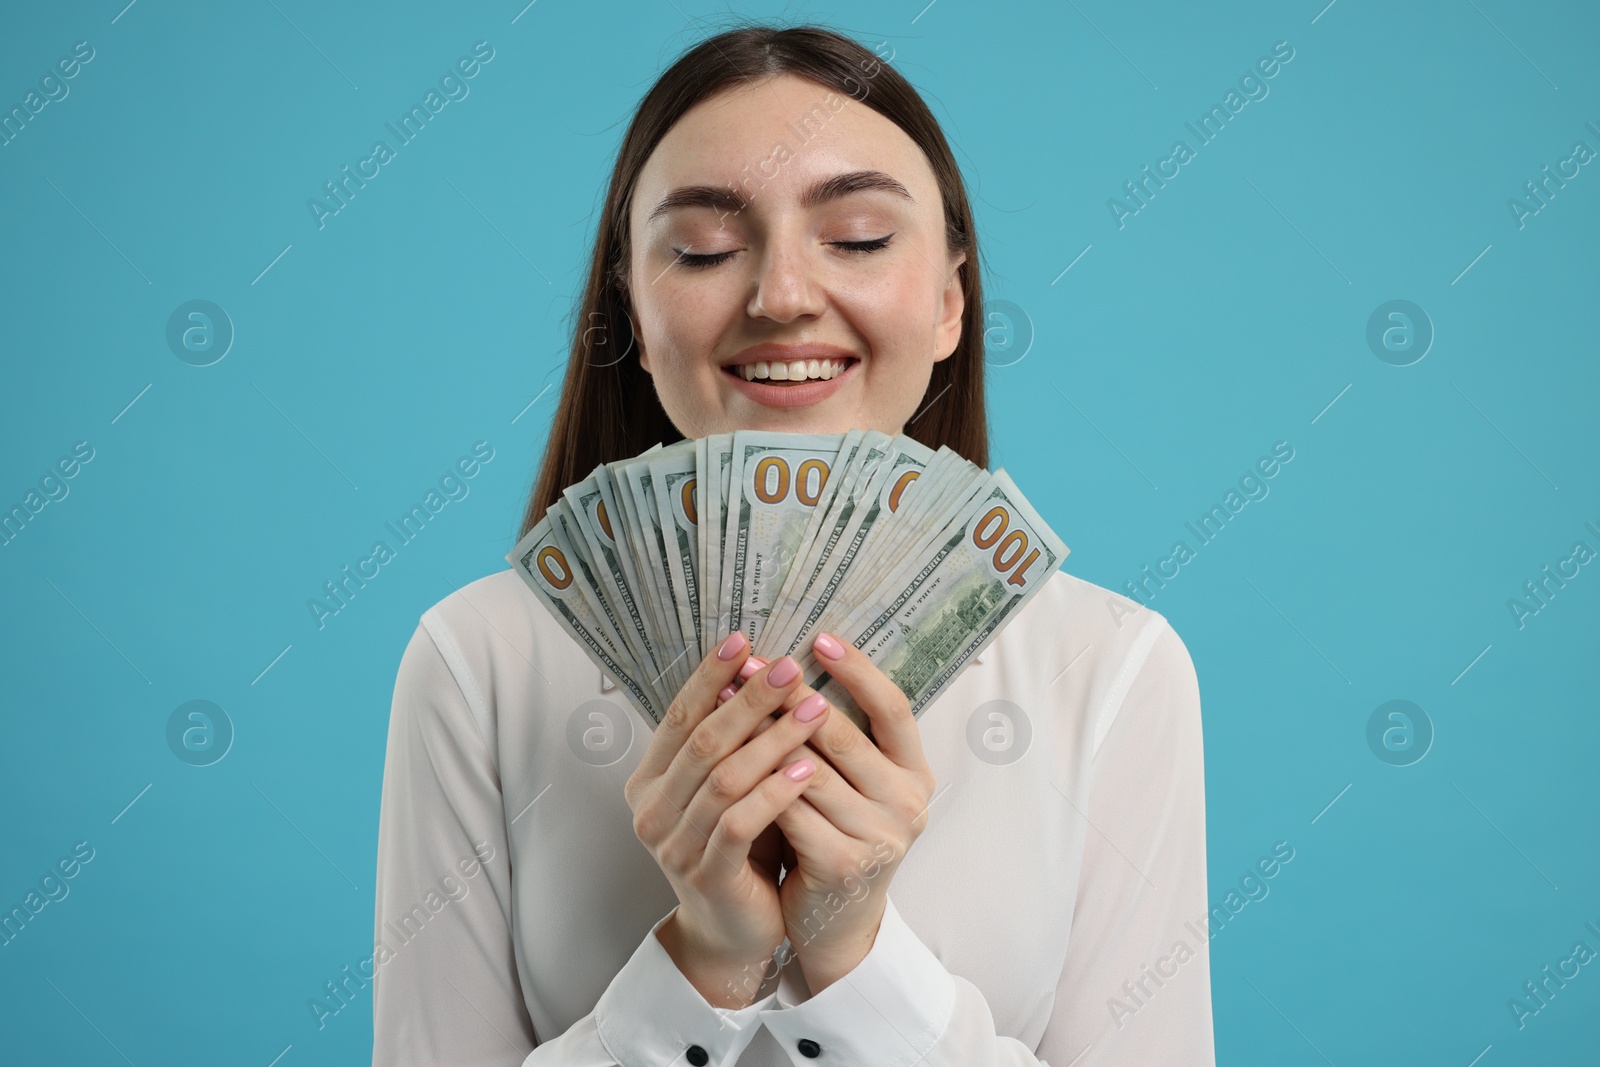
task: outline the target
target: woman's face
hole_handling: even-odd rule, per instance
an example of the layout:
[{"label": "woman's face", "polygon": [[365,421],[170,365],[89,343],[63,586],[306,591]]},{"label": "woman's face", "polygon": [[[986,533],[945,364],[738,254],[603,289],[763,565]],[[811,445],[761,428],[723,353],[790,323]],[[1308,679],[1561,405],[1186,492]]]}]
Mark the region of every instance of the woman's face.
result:
[{"label": "woman's face", "polygon": [[[898,126],[871,109],[807,79],[781,75],[704,100],[682,116],[652,153],[639,177],[631,208],[630,300],[641,365],[650,374],[665,411],[686,438],[749,428],[832,434],[856,427],[897,434],[920,410],[934,362],[951,356],[959,339],[964,302],[957,269],[966,254],[947,252],[941,195],[922,151]],[[808,377],[796,381],[801,359]]]}]

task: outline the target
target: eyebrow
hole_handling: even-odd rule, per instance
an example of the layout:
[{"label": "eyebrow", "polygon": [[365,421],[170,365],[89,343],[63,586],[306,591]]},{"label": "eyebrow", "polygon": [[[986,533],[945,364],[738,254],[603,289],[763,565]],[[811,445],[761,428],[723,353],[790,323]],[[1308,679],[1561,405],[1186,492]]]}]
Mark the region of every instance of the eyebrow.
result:
[{"label": "eyebrow", "polygon": [[[890,192],[915,205],[915,200],[901,182],[884,172],[876,170],[860,170],[841,174],[817,181],[805,189],[801,197],[801,207],[807,210],[857,192],[876,190]],[[650,222],[677,208],[702,207],[719,210],[726,214],[740,214],[749,204],[731,185],[721,187],[697,185],[677,188],[668,193],[654,208],[646,221]]]}]

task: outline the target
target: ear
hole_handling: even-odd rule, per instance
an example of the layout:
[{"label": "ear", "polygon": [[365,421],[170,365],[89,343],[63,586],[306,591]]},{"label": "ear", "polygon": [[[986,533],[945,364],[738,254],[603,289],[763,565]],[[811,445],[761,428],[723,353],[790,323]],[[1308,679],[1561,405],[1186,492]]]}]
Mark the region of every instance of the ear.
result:
[{"label": "ear", "polygon": [[967,259],[966,251],[962,251],[952,259],[946,285],[940,297],[941,303],[938,319],[935,324],[935,362],[944,360],[952,354],[960,341],[962,330],[962,319],[965,309],[965,293],[959,268]]},{"label": "ear", "polygon": [[630,309],[625,308],[624,312],[628,320],[631,337],[631,343],[638,349],[640,366],[647,373],[653,373],[650,366],[647,353],[642,341],[634,319]]}]

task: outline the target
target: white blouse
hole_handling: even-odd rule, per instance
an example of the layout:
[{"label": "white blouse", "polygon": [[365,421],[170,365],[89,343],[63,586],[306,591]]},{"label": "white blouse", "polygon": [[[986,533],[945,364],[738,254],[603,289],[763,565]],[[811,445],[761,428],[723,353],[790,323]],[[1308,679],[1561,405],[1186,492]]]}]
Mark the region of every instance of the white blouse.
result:
[{"label": "white blouse", "polygon": [[877,941],[856,969],[812,997],[793,954],[753,1005],[738,1011],[712,1008],[675,966],[654,934],[678,903],[669,883],[635,833],[623,786],[650,741],[650,727],[509,569],[472,583],[426,611],[400,662],[389,727],[378,839],[375,955],[361,967],[374,978],[375,1065],[571,1067],[771,1067],[825,1063],[840,1067],[1214,1065],[1208,943],[1202,736],[1197,678],[1188,651],[1162,614],[1060,570],[918,720],[925,752],[938,783],[925,829],[893,875]]}]

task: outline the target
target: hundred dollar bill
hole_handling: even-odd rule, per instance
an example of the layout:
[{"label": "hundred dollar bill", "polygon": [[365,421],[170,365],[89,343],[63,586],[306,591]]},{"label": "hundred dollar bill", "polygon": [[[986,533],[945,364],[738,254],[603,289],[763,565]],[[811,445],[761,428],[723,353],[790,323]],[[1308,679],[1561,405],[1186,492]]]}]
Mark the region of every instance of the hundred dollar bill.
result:
[{"label": "hundred dollar bill", "polygon": [[824,629],[859,647],[904,691],[919,716],[1047,580],[1067,554],[1066,547],[1031,508],[1004,471],[987,472],[946,447],[933,451],[906,435],[854,430],[830,436],[746,430],[653,447],[630,459],[604,463],[565,491],[508,557],[523,580],[654,727],[709,647],[731,629],[744,629],[756,653],[770,660],[787,652],[799,658],[809,681],[870,734],[869,723],[845,688],[822,669],[808,640]]},{"label": "hundred dollar bill", "polygon": [[600,577],[596,572],[586,551],[578,525],[569,505],[564,499],[557,499],[549,508],[558,545],[565,550],[576,566],[579,578],[580,592],[598,611],[604,625],[596,631],[607,644],[614,657],[621,661],[633,660],[636,670],[638,663],[621,636],[620,619],[611,601],[606,595]]},{"label": "hundred dollar bill", "polygon": [[559,524],[559,515],[547,512],[505,557],[532,592],[566,627],[593,662],[615,680],[654,729],[665,714],[641,680],[637,665],[627,656],[618,654],[613,644],[613,635],[607,635],[608,623],[585,586],[593,580]]},{"label": "hundred dollar bill", "polygon": [[909,474],[910,481],[902,491],[898,506],[894,508],[895,522],[877,526],[867,548],[885,553],[891,559],[897,547],[914,532],[927,529],[929,514],[941,514],[935,505],[947,487],[946,478],[955,473],[957,468],[978,472],[978,468],[946,446],[940,446],[919,472]]},{"label": "hundred dollar bill", "polygon": [[[956,456],[953,461],[945,465],[941,483],[932,483],[937,499],[924,502],[921,508],[911,507],[911,513],[892,524],[888,544],[873,547],[875,552],[892,561],[887,569],[889,575],[925,556],[939,538],[945,526],[962,513],[973,498],[987,486],[990,472]],[[847,611],[872,594],[873,588],[883,582],[887,574],[869,567],[859,567],[846,574],[841,590],[835,596],[836,603],[850,606]]]},{"label": "hundred dollar bill", "polygon": [[[907,548],[943,526],[953,512],[960,512],[964,494],[950,492],[950,484],[966,481],[971,485],[968,496],[988,473],[947,448],[941,448],[922,469],[907,472],[898,486],[898,501],[892,496],[884,502],[891,514],[877,523],[862,550],[869,558],[890,560],[892,569],[905,560]],[[857,591],[869,575],[862,573],[847,577],[843,592]]]},{"label": "hundred dollar bill", "polygon": [[656,680],[659,673],[652,672],[627,639],[628,618],[618,599],[610,595],[606,578],[590,553],[576,515],[565,498],[552,502],[553,523],[563,545],[569,550],[581,581],[581,594],[598,609],[604,625],[597,632],[606,643],[618,662],[629,666],[634,676],[646,690],[657,709],[665,710],[671,696]]},{"label": "hundred dollar bill", "polygon": [[986,477],[988,472],[978,467],[945,446],[941,446],[920,472],[909,475],[913,480],[902,493],[901,505],[894,510],[894,522],[876,526],[869,548],[874,552],[882,552],[885,558],[902,559],[899,553],[908,542],[932,532],[951,516],[951,483],[975,477]]},{"label": "hundred dollar bill", "polygon": [[818,559],[828,554],[852,511],[855,485],[865,467],[879,459],[891,437],[878,431],[851,430],[845,434],[818,503],[812,510],[801,538],[799,555],[789,568],[763,630],[763,658],[769,652],[776,656],[784,654],[783,636],[788,630],[788,617],[813,579],[819,566]]},{"label": "hundred dollar bill", "polygon": [[733,434],[713,434],[703,439],[706,444],[706,462],[694,472],[707,501],[699,518],[699,538],[701,542],[701,556],[706,562],[701,570],[702,607],[701,612],[701,628],[715,636],[728,632],[728,614],[722,600],[722,547],[725,530],[725,502],[728,497],[728,471],[733,464]]},{"label": "hundred dollar bill", "polygon": [[[992,474],[989,485],[947,529],[930,554],[901,568],[894,581],[837,631],[847,636],[905,693],[917,716],[943,691],[971,657],[989,645],[1004,623],[1043,587],[1068,553],[1067,547],[1041,519],[1003,469]],[[869,733],[869,722],[844,686],[825,671],[814,676],[808,669],[807,681]],[[815,667],[815,655],[808,650],[801,664]]]},{"label": "hundred dollar bill", "polygon": [[607,500],[608,507],[614,503],[613,522],[620,527],[621,540],[627,545],[631,566],[634,595],[645,607],[657,659],[648,681],[661,693],[675,692],[667,668],[676,652],[671,649],[673,629],[669,629],[664,602],[656,588],[648,558],[644,550],[645,538],[636,509],[635,497],[623,474],[624,467],[639,460],[635,458],[605,464],[607,479],[601,483],[603,489],[609,485],[611,495]]},{"label": "hundred dollar bill", "polygon": [[[633,548],[624,538],[625,530],[611,518],[616,509],[606,503],[611,491],[608,473],[602,464],[586,478],[563,491],[563,497],[587,546],[587,554],[597,572],[610,583],[606,585],[606,599],[614,605],[613,613],[619,618],[621,636],[629,646],[640,669],[651,677],[659,671],[652,626],[647,621],[651,611],[636,596],[639,580],[633,569]],[[653,696],[660,705],[662,695],[657,687],[649,685]]]},{"label": "hundred dollar bill", "polygon": [[[715,604],[709,600],[713,590],[707,557],[709,537],[697,535],[695,541],[698,600],[697,609],[703,630],[715,634],[714,620]],[[697,527],[708,519],[710,512],[707,500],[708,468],[708,436],[694,439],[696,476],[694,495],[694,503]]]},{"label": "hundred dollar bill", "polygon": [[663,563],[672,589],[680,627],[690,650],[690,673],[707,651],[701,623],[698,563],[698,513],[695,501],[697,478],[697,455],[691,441],[688,448],[650,461],[648,471],[655,498],[655,508],[660,517],[664,551]]},{"label": "hundred dollar bill", "polygon": [[726,628],[744,630],[753,650],[786,574],[797,553],[809,511],[816,506],[840,448],[844,434],[813,435],[760,431],[739,431],[734,434],[729,490],[723,577],[730,614]]},{"label": "hundred dollar bill", "polygon": [[950,480],[961,484],[956,488],[945,487],[943,500],[937,510],[926,513],[927,522],[908,531],[889,567],[873,575],[861,568],[848,575],[841,591],[818,624],[820,630],[855,633],[862,616],[874,613],[889,590],[898,590],[950,536],[952,531],[966,516],[981,495],[987,494],[996,483],[996,473],[967,463],[956,473],[949,473]]},{"label": "hundred dollar bill", "polygon": [[651,663],[641,662],[641,669],[647,671],[650,683],[659,694],[668,692],[663,670],[671,657],[663,645],[668,632],[662,617],[662,604],[654,595],[646,558],[640,547],[643,539],[633,509],[633,497],[621,475],[621,467],[632,459],[603,464],[595,477],[617,540],[624,550],[621,557],[635,602],[642,605],[641,616],[651,634]]},{"label": "hundred dollar bill", "polygon": [[679,617],[679,598],[668,573],[666,560],[668,553],[661,515],[657,507],[650,464],[659,458],[671,458],[681,455],[686,444],[692,456],[692,442],[682,442],[665,448],[651,458],[642,457],[623,463],[619,470],[631,505],[630,511],[638,540],[634,549],[641,554],[640,565],[648,596],[652,597],[664,626],[663,638],[657,643],[667,661],[661,667],[665,674],[658,682],[664,692],[677,693],[699,661],[689,662],[691,631],[686,634]]},{"label": "hundred dollar bill", "polygon": [[838,531],[830,552],[817,556],[810,586],[801,596],[788,618],[780,642],[787,653],[806,643],[849,574],[876,571],[881,577],[883,569],[872,565],[884,557],[873,554],[870,548],[873,534],[882,526],[888,526],[907,488],[915,483],[924,465],[933,457],[933,450],[902,434],[887,444],[883,456],[860,483],[851,512]]},{"label": "hundred dollar bill", "polygon": [[773,610],[773,619],[780,619],[770,627],[770,641],[783,633],[787,619],[827,558],[853,516],[861,486],[886,455],[894,438],[877,430],[867,430],[859,437],[842,443],[827,490],[808,524],[800,555],[790,569]]}]

